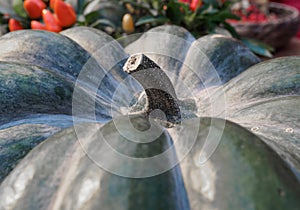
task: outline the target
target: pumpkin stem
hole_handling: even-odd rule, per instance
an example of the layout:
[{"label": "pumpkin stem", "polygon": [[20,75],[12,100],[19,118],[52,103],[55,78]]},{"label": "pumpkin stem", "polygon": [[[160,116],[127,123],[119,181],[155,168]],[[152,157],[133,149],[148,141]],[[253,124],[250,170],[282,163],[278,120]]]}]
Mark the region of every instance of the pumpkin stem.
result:
[{"label": "pumpkin stem", "polygon": [[178,104],[178,100],[173,86],[170,80],[163,70],[154,62],[149,58],[143,54],[137,54],[129,57],[124,66],[123,70],[129,74],[139,82],[145,90],[147,102],[146,102],[143,113],[156,119],[168,122],[167,123],[167,126],[171,126],[175,124],[179,124],[181,121],[181,114],[180,109]]}]

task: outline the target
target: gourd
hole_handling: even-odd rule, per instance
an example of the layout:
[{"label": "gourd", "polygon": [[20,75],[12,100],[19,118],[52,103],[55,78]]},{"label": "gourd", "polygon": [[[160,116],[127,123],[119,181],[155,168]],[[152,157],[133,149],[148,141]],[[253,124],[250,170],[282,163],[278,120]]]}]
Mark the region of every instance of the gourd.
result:
[{"label": "gourd", "polygon": [[[1,135],[7,138],[1,146],[9,153],[22,150],[11,146],[16,141],[38,136],[34,144],[44,141],[30,151],[14,168],[17,160],[4,159],[12,170],[0,185],[0,206],[4,209],[191,209],[295,209],[299,206],[299,115],[299,57],[290,57],[275,59],[259,63],[259,59],[235,40],[218,35],[211,35],[196,40],[183,28],[171,26],[162,26],[148,32],[124,49],[119,43],[100,31],[83,27],[69,29],[59,34],[37,31],[19,31],[0,37],[0,47],[5,50],[0,55],[2,77],[7,81],[6,77],[10,75],[15,84],[25,84],[33,87],[21,89],[8,83],[3,86],[5,102],[1,109],[12,107],[9,112],[1,112]],[[160,105],[167,115],[156,112],[154,105]],[[232,47],[231,55],[225,55],[223,49]],[[152,74],[147,74],[147,64],[154,68]],[[158,98],[150,94],[159,86]],[[17,43],[21,43],[5,49],[9,42]],[[124,154],[120,160],[113,151]],[[16,129],[23,135],[11,135]],[[14,108],[16,101],[23,106]],[[133,56],[128,59],[129,54],[144,53]],[[35,89],[44,91],[35,95]],[[135,67],[146,65],[136,71]],[[123,71],[123,65],[130,74]],[[28,97],[22,98],[23,91]],[[57,93],[55,87],[61,87]],[[44,100],[47,93],[49,100]],[[130,71],[130,60],[133,67]],[[28,44],[23,51],[24,44]],[[25,81],[39,81],[32,83]]]}]

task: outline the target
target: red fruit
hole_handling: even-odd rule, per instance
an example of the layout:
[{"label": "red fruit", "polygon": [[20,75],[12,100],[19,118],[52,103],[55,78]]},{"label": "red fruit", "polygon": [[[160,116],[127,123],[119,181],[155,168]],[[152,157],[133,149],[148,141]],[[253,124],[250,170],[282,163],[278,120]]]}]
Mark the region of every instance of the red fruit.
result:
[{"label": "red fruit", "polygon": [[58,20],[58,21],[62,27],[68,27],[73,25],[76,21],[76,14],[74,8],[68,3],[64,2],[60,0],[56,0],[54,6],[54,11]]},{"label": "red fruit", "polygon": [[192,11],[196,11],[201,5],[202,4],[202,0],[192,0],[190,4],[190,8]]},{"label": "red fruit", "polygon": [[257,15],[257,21],[262,22],[266,21],[267,19],[267,18],[264,14],[260,13]]},{"label": "red fruit", "polygon": [[31,29],[40,30],[46,30],[46,25],[38,21],[34,20],[32,20],[30,24],[31,25]]},{"label": "red fruit", "polygon": [[42,14],[43,20],[46,25],[46,30],[54,32],[59,32],[63,29],[62,28],[57,22],[54,16],[49,10],[45,9],[42,12]]},{"label": "red fruit", "polygon": [[[57,3],[55,2],[59,0],[50,0],[50,3],[49,4],[50,8],[54,10],[54,5]],[[62,0],[60,0],[60,1],[61,1]]]},{"label": "red fruit", "polygon": [[253,5],[249,6],[246,10],[248,13],[252,12],[256,12],[257,10],[255,6]]},{"label": "red fruit", "polygon": [[46,4],[41,0],[25,0],[23,4],[24,8],[28,15],[31,19],[37,19],[41,17],[42,15],[42,10],[46,8]]},{"label": "red fruit", "polygon": [[179,0],[179,2],[186,3],[186,4],[190,4],[190,0]]},{"label": "red fruit", "polygon": [[9,30],[12,31],[20,30],[24,29],[20,22],[12,18],[10,19],[9,20],[9,24],[8,22]]},{"label": "red fruit", "polygon": [[246,16],[242,16],[241,19],[241,21],[246,22],[248,21],[248,18]]},{"label": "red fruit", "polygon": [[255,22],[257,18],[257,15],[253,13],[248,16],[248,21],[253,22]]}]

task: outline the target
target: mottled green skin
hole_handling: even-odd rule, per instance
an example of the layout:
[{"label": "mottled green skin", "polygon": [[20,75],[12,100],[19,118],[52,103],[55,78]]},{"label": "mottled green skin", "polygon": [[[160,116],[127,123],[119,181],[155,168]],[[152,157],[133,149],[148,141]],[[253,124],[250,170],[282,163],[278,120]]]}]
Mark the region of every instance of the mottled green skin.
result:
[{"label": "mottled green skin", "polygon": [[[224,86],[224,91],[229,92],[227,95],[232,95],[229,99],[230,102],[234,101],[239,100],[238,102],[249,101],[254,101],[271,99],[286,96],[300,96],[300,56],[289,56],[291,57],[286,57],[269,60],[258,64],[248,69],[248,70],[232,80],[232,81]],[[242,92],[244,89],[248,90]]]},{"label": "mottled green skin", "polygon": [[45,125],[37,124],[29,125],[31,124],[24,124],[26,125],[21,125],[10,128],[0,130],[0,160],[1,158],[0,167],[0,182],[4,181],[3,180],[9,173],[26,154],[33,148],[38,144],[47,138],[47,137],[52,135],[60,130],[59,128]]},{"label": "mottled green skin", "polygon": [[110,36],[104,32],[93,28],[81,26],[68,29],[61,32],[61,34],[71,39],[80,45],[84,49],[93,56],[99,66],[100,66],[104,69],[97,70],[99,75],[94,75],[97,77],[104,77],[98,88],[102,90],[97,93],[104,98],[111,98],[115,92],[115,88],[129,75],[123,72],[122,68],[126,59],[128,58],[128,54],[124,52],[123,47],[115,40]]},{"label": "mottled green skin", "polygon": [[212,86],[221,85],[227,82],[251,66],[260,62],[260,59],[256,56],[245,46],[238,40],[222,35],[210,35],[204,36],[196,40],[188,31],[180,27],[171,25],[157,27],[144,34],[137,40],[126,47],[125,50],[128,54],[143,53],[159,65],[167,74],[172,82],[177,93],[180,98],[188,96],[179,96],[183,90],[183,85],[196,92],[202,89]]},{"label": "mottled green skin", "polygon": [[219,76],[222,83],[225,83],[247,69],[251,66],[260,62],[260,59],[251,52],[250,49],[245,46],[239,41],[235,39],[221,35],[208,35],[198,39],[195,44],[195,47],[199,48],[206,55],[209,60],[213,65]]},{"label": "mottled green skin", "polygon": [[198,115],[203,116],[207,116],[211,115],[209,108],[212,102],[211,99],[216,100],[225,93],[226,99],[226,103],[227,119],[239,124],[247,128],[260,137],[288,163],[300,179],[300,133],[299,129],[300,119],[300,114],[299,110],[300,106],[300,58],[296,56],[278,58],[262,62],[250,68],[216,90],[215,95],[208,100],[203,98],[200,93],[198,103],[201,104]]},{"label": "mottled green skin", "polygon": [[65,128],[72,126],[73,124],[72,116],[52,114],[37,114],[35,115],[31,115],[21,119],[22,120],[14,120],[6,124],[0,125],[0,160],[1,158],[0,167],[0,183],[8,175],[22,158],[24,158],[27,153],[38,144],[50,136],[51,136]]},{"label": "mottled green skin", "polygon": [[[233,123],[214,119],[215,124],[211,126],[211,118],[202,118],[200,127],[194,147],[185,159],[176,167],[162,174],[147,178],[139,179],[121,177],[110,173],[100,168],[84,153],[73,129],[67,129],[51,137],[30,152],[0,186],[1,205],[16,210],[20,209],[24,210],[28,209],[33,210],[43,208],[74,209],[108,209],[128,210],[151,209],[193,210],[220,209],[224,210],[239,209],[299,209],[300,184],[294,175],[276,153],[267,146],[257,137],[245,129]],[[162,152],[169,143],[168,133],[163,133],[159,138],[148,144],[132,144],[117,131],[114,122],[99,126],[104,139],[94,134],[89,141],[90,148],[100,151],[104,140],[107,134],[111,137],[105,140],[120,152],[131,157],[150,157]],[[209,160],[201,166],[197,162],[199,155],[210,128],[222,131],[222,124],[225,123],[220,145]],[[139,130],[147,129],[149,126],[145,118],[135,117],[130,121],[137,125]],[[130,170],[131,166],[122,161],[113,163],[122,170]],[[188,129],[194,130],[198,126],[194,118],[187,121]],[[20,176],[25,187],[23,191],[13,185],[20,180]],[[125,117],[119,119],[124,128],[130,129]],[[81,129],[86,130],[93,124],[83,124]],[[14,197],[11,188],[18,196]],[[106,160],[112,162],[111,158]],[[194,139],[184,139],[188,141]]]},{"label": "mottled green skin", "polygon": [[[72,98],[75,81],[79,73],[85,66],[87,62],[91,66],[96,70],[102,70],[89,53],[72,40],[64,36],[46,31],[36,31],[26,30],[7,34],[0,38],[0,45],[2,49],[0,55],[0,117],[1,147],[0,151],[1,163],[0,182],[10,172],[20,159],[22,159],[33,147],[48,137],[59,131],[64,127],[73,125],[71,121],[58,114],[72,115]],[[97,105],[96,112],[101,116],[107,116],[107,111],[103,109],[103,105]],[[31,116],[37,114],[43,114],[43,117],[37,122],[37,118]],[[56,120],[60,125],[53,123],[56,114]],[[12,122],[18,122],[20,123],[16,125]],[[20,122],[26,118],[26,122]],[[48,118],[45,114],[50,114]],[[65,123],[60,122],[65,119]],[[32,121],[28,120],[32,117]],[[48,129],[47,133],[43,133]]]},{"label": "mottled green skin", "polygon": [[[222,120],[215,121],[212,128],[223,132],[221,140],[219,145],[208,161],[201,165],[197,163],[203,144],[207,137],[209,130],[207,129],[211,124],[210,118],[201,120],[202,125],[198,134],[197,141],[188,156],[181,162],[180,166],[186,170],[182,171],[186,188],[192,209],[220,209],[224,210],[239,209],[272,209],[276,210],[287,209],[297,210],[300,205],[300,184],[296,177],[283,160],[259,138],[246,129],[228,121],[223,131]],[[195,127],[195,120],[189,120],[189,129],[192,131]]]},{"label": "mottled green skin", "polygon": [[256,56],[245,46],[238,40],[222,35],[206,35],[194,41],[188,52],[187,52],[183,67],[180,72],[180,77],[183,81],[182,82],[187,84],[191,83],[195,89],[204,89],[213,86],[219,86],[227,82],[241,73],[251,66],[252,66],[260,62],[260,59]]},{"label": "mottled green skin", "polygon": [[[109,210],[113,209],[124,210],[141,210],[139,209],[151,210],[155,209],[160,210],[172,209],[173,210],[188,210],[189,206],[182,180],[179,166],[157,176],[141,179],[127,178],[112,174],[98,167],[83,151],[76,134],[71,127],[51,137],[35,148],[20,163],[1,185],[0,190],[0,207],[27,210],[44,209],[57,207],[59,209],[98,209]],[[128,155],[132,157],[146,156],[152,156],[162,152],[163,148],[171,143],[167,133],[163,133],[158,139],[151,143],[143,145],[139,144],[127,144],[124,147],[124,142],[129,141],[120,135],[119,136],[113,121],[102,126],[98,124],[105,133],[116,135],[116,139],[110,139],[109,142],[114,146],[122,144],[122,150]],[[15,187],[15,193],[20,193],[20,197],[10,202],[8,198],[12,195],[9,189],[14,186],[20,174],[23,174],[22,180],[25,187],[24,191],[19,191]],[[149,123],[145,118],[137,117],[131,119],[133,124],[138,123],[139,129],[143,130],[149,128]],[[104,139],[100,138],[94,135],[89,143],[90,147],[96,150],[100,149]],[[128,170],[128,166],[121,162],[116,164],[123,168],[124,170]],[[83,124],[82,129],[87,129],[91,126],[96,125]],[[90,187],[90,191],[84,191],[86,186]],[[89,199],[82,199],[86,195]],[[128,126],[127,122],[124,126]]]},{"label": "mottled green skin", "polygon": [[[188,87],[198,94],[192,100],[197,101],[197,116],[225,117],[235,123],[213,118],[201,118],[200,128],[196,122],[199,118],[188,119],[186,132],[191,133],[199,129],[193,149],[179,165],[169,171],[153,177],[142,179],[125,178],[110,173],[98,167],[93,160],[84,153],[78,139],[80,132],[76,135],[72,127],[52,136],[61,126],[45,123],[45,126],[38,125],[27,134],[20,132],[28,142],[16,141],[16,146],[9,144],[9,148],[30,149],[31,136],[38,136],[34,141],[39,142],[49,134],[49,138],[31,151],[0,184],[0,209],[50,209],[118,209],[122,210],[143,209],[178,209],[182,210],[193,209],[299,209],[299,179],[296,179],[298,162],[299,138],[299,87],[298,83],[299,65],[299,58],[284,58],[257,65],[225,84],[223,83],[256,62],[257,58],[247,54],[244,48],[233,44],[233,54],[253,58],[249,60],[225,54],[223,47],[230,48],[230,38],[220,38],[221,49],[214,45],[205,50],[200,50],[202,57],[197,56],[191,48],[191,43],[199,44],[199,40],[195,41],[185,29],[169,26],[155,29],[170,34],[186,41],[187,46],[176,45],[175,41],[166,42],[162,39],[153,44],[153,40],[143,46],[141,51],[133,45],[131,49],[141,52],[155,53],[159,66],[174,68],[175,76],[170,78],[175,87],[176,94],[186,93],[190,97],[191,91],[184,88],[182,81],[188,80],[193,84]],[[22,31],[9,34],[0,38],[0,46],[3,51],[0,55],[0,60],[5,60],[40,66],[57,76],[55,81],[61,78],[69,78],[73,82],[81,69],[89,61],[87,66],[98,70],[98,66],[86,51],[82,49],[79,39],[77,44],[62,35],[45,32]],[[185,142],[193,140],[185,136],[175,135],[171,129],[166,130],[155,142],[147,144],[135,144],[123,137],[115,126],[114,122],[120,122],[129,134],[133,133],[125,116],[106,124],[82,124],[83,131],[92,126],[99,128],[112,146],[120,152],[137,157],[147,157],[158,154],[175,141]],[[223,122],[225,127],[219,146],[208,161],[203,165],[198,164],[199,156],[209,128],[221,131]],[[104,139],[95,134],[87,132],[83,142],[89,145],[87,151],[106,155],[102,148]],[[135,165],[107,158],[106,164],[114,164],[118,173],[132,171],[137,174],[152,170],[147,164],[138,171]],[[100,113],[108,115],[112,91],[105,91],[100,88],[98,92]],[[224,91],[226,95],[226,115],[212,113],[209,108],[213,100],[219,100]],[[54,87],[50,91],[52,97],[59,101],[63,100],[63,89]],[[185,66],[175,58],[184,59],[185,64],[200,74],[200,80],[192,74],[185,74]],[[92,83],[86,82],[84,87],[99,88],[92,82],[99,76],[103,76],[102,68],[98,73],[90,76]],[[135,127],[145,130],[148,126],[144,118],[136,118]],[[4,128],[0,131],[15,131],[27,127],[25,123]],[[102,87],[114,87],[119,82],[108,76]],[[205,86],[216,86],[214,94],[208,96],[201,89]],[[32,110],[26,108],[26,104],[31,103],[25,97],[25,116],[36,113],[36,107],[32,106]],[[116,107],[122,107],[122,100],[130,91],[124,91],[122,97],[113,104]],[[79,99],[84,104],[89,95],[82,91]],[[210,58],[214,62],[202,63],[200,58]],[[33,85],[32,95],[37,91],[33,83],[28,83]],[[111,47],[104,54],[113,54]],[[293,133],[286,132],[286,128],[293,128]],[[173,159],[180,155],[173,150]],[[264,144],[261,139],[269,143],[272,149]],[[288,158],[283,161],[277,153]],[[4,119],[12,118],[3,112]],[[13,168],[13,162],[4,166]],[[217,123],[210,126],[211,119]],[[111,63],[101,62],[109,67]],[[234,123],[242,125],[248,129],[242,128]],[[45,127],[52,132],[45,133]],[[46,105],[53,102],[47,99]],[[168,53],[175,56],[170,59]],[[10,113],[15,113],[10,106]],[[103,121],[108,119],[101,116]],[[138,140],[146,140],[144,137]],[[29,88],[24,89],[30,92]]]},{"label": "mottled green skin", "polygon": [[[99,62],[103,65],[107,64],[112,60],[123,59],[128,56],[124,51],[124,50],[120,44],[114,39],[103,31],[95,29],[95,28],[80,26],[81,27],[76,27],[70,28],[59,33],[71,39],[77,43],[88,52],[92,55],[95,56],[105,56],[105,58],[99,59],[98,62]],[[107,54],[107,50],[111,52],[112,53]],[[106,50],[106,53],[102,51]]]},{"label": "mottled green skin", "polygon": [[91,58],[90,54],[70,39],[64,36],[46,31],[38,30],[21,30],[6,34],[0,38],[0,46],[1,50],[0,57],[0,61],[13,62],[38,66],[72,80],[75,80],[84,66]]},{"label": "mottled green skin", "polygon": [[[0,170],[0,182],[11,171],[18,162],[22,158],[35,146],[64,127],[71,125],[70,121],[63,118],[66,121],[63,126],[52,122],[55,114],[72,114],[72,97],[74,85],[74,81],[85,63],[91,58],[90,54],[74,42],[67,38],[57,34],[44,31],[34,31],[26,30],[7,34],[0,38],[1,53],[0,54],[0,114],[0,139],[1,143],[0,154],[1,159]],[[30,118],[35,114],[53,114],[51,117],[43,117],[38,123],[34,123],[36,118],[22,123],[21,120]],[[56,121],[60,123],[62,117],[58,115]],[[18,125],[13,125],[14,121],[20,121]],[[13,124],[8,125],[9,122]]]},{"label": "mottled green skin", "polygon": [[1,88],[0,97],[1,101],[0,106],[0,124],[8,122],[14,119],[20,119],[30,114],[43,113],[70,114],[72,113],[72,102],[73,84],[58,76],[51,73],[47,70],[32,66],[21,64],[0,62],[0,90]]}]

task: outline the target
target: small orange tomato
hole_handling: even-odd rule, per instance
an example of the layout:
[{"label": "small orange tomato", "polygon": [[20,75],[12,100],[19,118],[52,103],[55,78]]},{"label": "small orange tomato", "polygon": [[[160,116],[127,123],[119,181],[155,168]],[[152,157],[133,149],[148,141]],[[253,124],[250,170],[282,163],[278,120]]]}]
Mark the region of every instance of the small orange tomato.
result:
[{"label": "small orange tomato", "polygon": [[24,29],[20,22],[15,19],[11,18],[9,20],[8,27],[9,25],[9,30],[12,31],[20,30]]},{"label": "small orange tomato", "polygon": [[30,23],[31,29],[38,30],[46,30],[46,25],[36,20],[32,20]]},{"label": "small orange tomato", "polygon": [[59,32],[63,29],[62,28],[57,22],[54,16],[49,10],[45,9],[42,12],[42,14],[43,20],[46,26],[46,30],[54,32]]},{"label": "small orange tomato", "polygon": [[125,33],[133,33],[135,29],[134,25],[134,21],[132,15],[127,13],[127,14],[124,15],[122,19],[122,27]]},{"label": "small orange tomato", "polygon": [[54,5],[54,13],[55,13],[58,20],[58,21],[62,27],[67,27],[71,26],[76,23],[76,14],[74,8],[68,3],[64,2],[60,0],[56,0],[55,4]]},{"label": "small orange tomato", "polygon": [[25,0],[23,4],[23,6],[26,12],[31,19],[37,19],[41,17],[42,15],[42,10],[46,8],[46,4],[41,0]]}]

